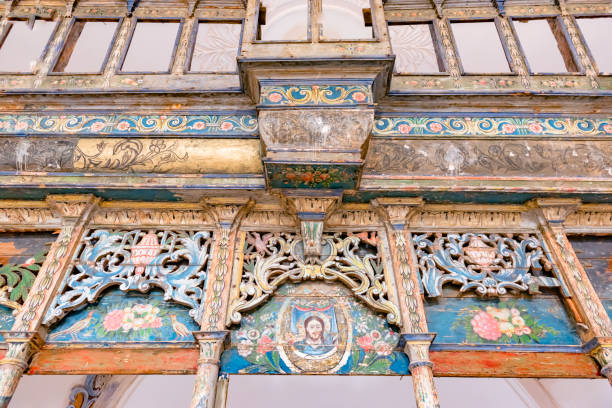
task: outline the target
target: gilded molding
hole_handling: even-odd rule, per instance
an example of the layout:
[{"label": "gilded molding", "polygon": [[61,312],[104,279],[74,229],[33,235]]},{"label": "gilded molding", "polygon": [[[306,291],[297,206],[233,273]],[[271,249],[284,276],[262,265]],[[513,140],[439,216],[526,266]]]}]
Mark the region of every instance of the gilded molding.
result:
[{"label": "gilded molding", "polygon": [[408,229],[431,229],[462,228],[466,229],[471,228],[499,229],[514,228],[536,227],[535,223],[529,223],[525,215],[526,208],[522,206],[468,206],[470,205],[460,206],[426,205],[421,208],[414,211],[408,222]]},{"label": "gilded molding", "polygon": [[211,135],[252,135],[257,133],[257,120],[254,114],[222,114],[180,115],[171,114],[165,115],[102,114],[69,114],[65,115],[27,114],[0,114],[0,134],[15,135],[43,135],[47,134],[98,135],[126,136],[131,135]]},{"label": "gilded molding", "polygon": [[10,226],[13,227],[42,227],[46,226],[53,227],[57,227],[61,225],[61,219],[45,202],[27,201],[7,201],[2,200],[0,203],[0,225],[5,228]]},{"label": "gilded molding", "polygon": [[101,207],[93,215],[91,221],[91,225],[102,226],[143,226],[196,227],[211,228],[215,225],[215,221],[208,211],[203,209],[177,208],[107,208]]},{"label": "gilded molding", "polygon": [[612,229],[612,205],[606,204],[584,204],[565,218],[563,225],[566,230],[582,230],[586,231],[595,229]]}]

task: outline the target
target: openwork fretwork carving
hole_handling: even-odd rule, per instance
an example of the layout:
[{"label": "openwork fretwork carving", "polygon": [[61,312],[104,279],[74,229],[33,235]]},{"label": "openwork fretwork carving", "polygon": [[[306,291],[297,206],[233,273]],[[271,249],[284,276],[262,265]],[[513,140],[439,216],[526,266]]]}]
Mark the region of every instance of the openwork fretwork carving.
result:
[{"label": "openwork fretwork carving", "polygon": [[304,256],[304,242],[299,235],[287,233],[267,233],[249,232],[246,237],[243,258],[242,276],[239,285],[239,294],[230,305],[229,316],[232,323],[240,323],[241,313],[259,305],[272,295],[277,288],[287,281],[296,282],[309,279],[319,279],[331,282],[339,281],[346,285],[360,299],[379,312],[385,313],[388,321],[393,324],[400,325],[400,321],[398,308],[389,298],[389,288],[385,279],[384,264],[381,254],[377,232],[364,232],[356,234],[339,233],[322,235],[322,250],[320,256]]},{"label": "openwork fretwork carving", "polygon": [[210,231],[144,231],[140,230],[124,231],[115,231],[100,229],[89,232],[75,257],[75,266],[71,273],[67,276],[57,297],[44,322],[48,324],[62,317],[69,311],[96,300],[103,290],[109,286],[118,285],[120,290],[126,291],[136,290],[145,293],[155,286],[164,290],[164,298],[191,307],[190,315],[199,322],[204,296],[204,285],[212,239]]},{"label": "openwork fretwork carving", "polygon": [[[442,285],[449,281],[460,285],[460,293],[473,289],[480,295],[496,296],[506,294],[508,290],[527,291],[531,294],[539,294],[539,287],[562,287],[562,282],[548,256],[543,250],[541,241],[537,236],[530,234],[483,234],[467,233],[461,234],[427,233],[413,237],[423,284],[428,295],[433,297],[441,295]],[[543,272],[552,272],[554,277],[544,275]]]}]

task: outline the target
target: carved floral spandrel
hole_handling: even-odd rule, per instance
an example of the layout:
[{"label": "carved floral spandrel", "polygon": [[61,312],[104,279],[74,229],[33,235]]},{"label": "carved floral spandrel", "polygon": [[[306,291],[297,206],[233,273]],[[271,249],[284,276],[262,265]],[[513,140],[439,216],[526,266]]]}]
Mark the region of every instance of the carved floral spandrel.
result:
[{"label": "carved floral spandrel", "polygon": [[206,277],[212,234],[208,231],[191,232],[187,231],[115,231],[99,229],[91,231],[85,238],[75,257],[75,268],[66,276],[59,293],[44,319],[44,324],[49,324],[63,317],[67,312],[87,303],[95,301],[105,288],[118,285],[121,291],[137,290],[145,293],[155,286],[164,290],[164,298],[190,307],[190,315],[197,322],[202,312],[201,308],[204,297],[203,287]]},{"label": "carved floral spandrel", "polygon": [[[413,236],[417,260],[424,288],[428,295],[434,297],[441,296],[443,285],[448,282],[460,285],[459,292],[474,290],[478,295],[497,296],[508,294],[508,290],[516,292],[525,292],[538,295],[540,287],[560,287],[565,294],[567,291],[556,269],[545,252],[540,237],[530,234],[488,234],[466,233],[461,234],[425,233]],[[544,272],[548,272],[548,276]]]},{"label": "carved floral spandrel", "polygon": [[401,325],[398,308],[389,298],[389,287],[385,278],[384,265],[379,248],[379,238],[376,232],[322,234],[322,254],[317,256],[304,257],[303,243],[298,235],[287,233],[271,233],[249,232],[246,238],[243,256],[243,266],[237,296],[231,303],[229,309],[229,318],[232,323],[239,323],[243,312],[252,309],[261,304],[273,294],[283,283],[309,280],[339,281],[348,287],[356,297],[362,300],[373,309],[386,315],[388,322]]}]

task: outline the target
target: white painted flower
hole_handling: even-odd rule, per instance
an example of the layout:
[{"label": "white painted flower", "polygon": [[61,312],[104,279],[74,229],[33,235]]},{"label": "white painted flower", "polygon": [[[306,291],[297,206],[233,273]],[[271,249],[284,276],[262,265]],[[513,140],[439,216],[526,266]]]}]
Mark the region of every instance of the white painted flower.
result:
[{"label": "white painted flower", "polygon": [[247,339],[243,339],[239,344],[238,342],[237,348],[238,354],[243,357],[247,357],[253,350],[253,343],[252,341]]}]

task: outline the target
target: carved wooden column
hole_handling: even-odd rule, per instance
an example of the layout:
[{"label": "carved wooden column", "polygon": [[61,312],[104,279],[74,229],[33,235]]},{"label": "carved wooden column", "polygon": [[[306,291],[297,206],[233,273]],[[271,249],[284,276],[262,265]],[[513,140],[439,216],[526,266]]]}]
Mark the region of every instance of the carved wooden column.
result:
[{"label": "carved wooden column", "polygon": [[419,199],[404,199],[380,198],[372,201],[372,205],[376,210],[384,223],[387,234],[395,279],[398,285],[397,291],[401,314],[402,328],[402,338],[405,343],[404,352],[408,355],[410,362],[409,368],[411,372],[417,407],[422,408],[432,408],[439,407],[438,397],[433,378],[433,364],[429,358],[429,347],[435,336],[435,333],[428,333],[425,311],[419,288],[416,265],[404,226],[412,211],[423,202]]},{"label": "carved wooden column", "polygon": [[220,360],[221,354],[228,337],[228,331],[218,331],[216,332],[193,332],[194,336],[198,342],[200,347],[200,356],[198,363],[194,392],[190,408],[211,408],[215,407],[215,401]]},{"label": "carved wooden column", "polygon": [[[228,333],[225,329],[226,315],[228,306],[233,256],[236,244],[237,231],[241,221],[254,205],[254,201],[245,199],[238,201],[217,204],[217,200],[223,202],[223,198],[205,203],[216,222],[215,240],[211,252],[211,261],[209,269],[209,275],[206,282],[206,297],[201,322],[201,331],[193,334],[200,345],[200,356],[194,393],[191,408],[214,407],[219,367],[219,359]],[[221,389],[227,391],[227,387]]]},{"label": "carved wooden column", "polygon": [[544,240],[570,292],[571,298],[566,300],[570,309],[574,312],[576,321],[587,328],[579,333],[585,344],[585,350],[590,353],[602,366],[601,373],[609,379],[612,386],[612,325],[605,309],[594,290],[563,229],[563,223],[568,215],[575,211],[580,204],[579,199],[536,199],[530,203],[536,210],[539,217],[540,226]]},{"label": "carved wooden column", "polygon": [[47,201],[53,212],[61,217],[63,226],[57,239],[52,245],[46,258],[38,273],[24,305],[16,317],[15,322],[10,332],[5,335],[9,344],[9,351],[5,357],[0,363],[0,408],[7,407],[17,387],[19,380],[28,365],[30,357],[38,350],[43,343],[42,337],[39,332],[43,318],[56,293],[74,253],[79,244],[89,217],[99,200],[91,195],[58,195],[48,197]]}]

